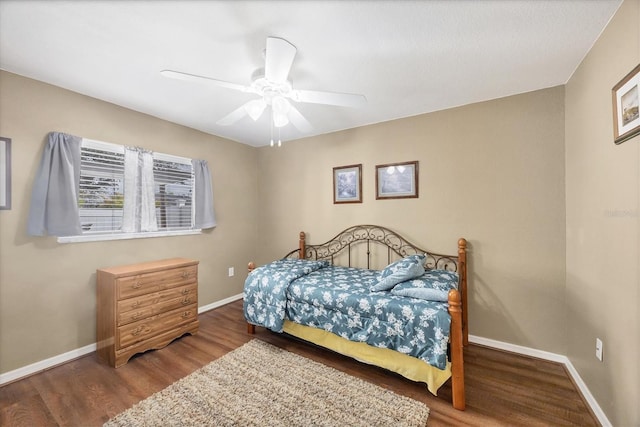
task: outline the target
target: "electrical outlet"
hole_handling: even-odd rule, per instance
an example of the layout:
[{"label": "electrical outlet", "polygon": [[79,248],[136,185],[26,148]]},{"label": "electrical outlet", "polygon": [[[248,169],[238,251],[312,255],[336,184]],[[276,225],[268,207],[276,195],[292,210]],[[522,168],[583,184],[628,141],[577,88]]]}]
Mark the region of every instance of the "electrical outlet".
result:
[{"label": "electrical outlet", "polygon": [[596,340],[596,358],[600,361],[604,360],[603,359],[603,343],[598,337]]},{"label": "electrical outlet", "polygon": [[229,277],[233,277],[235,273],[234,272],[234,267],[229,267],[228,271],[228,275]]}]

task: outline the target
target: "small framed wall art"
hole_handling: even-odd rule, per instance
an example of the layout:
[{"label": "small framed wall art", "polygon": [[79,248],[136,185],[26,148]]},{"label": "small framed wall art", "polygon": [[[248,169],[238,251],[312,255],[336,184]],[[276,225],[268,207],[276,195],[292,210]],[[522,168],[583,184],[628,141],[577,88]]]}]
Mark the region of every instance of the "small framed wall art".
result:
[{"label": "small framed wall art", "polygon": [[418,161],[412,161],[410,162],[376,165],[376,199],[418,198],[418,190]]},{"label": "small framed wall art", "polygon": [[615,144],[619,144],[627,140],[640,133],[640,106],[639,97],[640,75],[640,63],[617,84],[612,89],[614,124],[614,140]]},{"label": "small framed wall art", "polygon": [[2,137],[0,137],[0,210],[7,210],[11,209],[11,139]]},{"label": "small framed wall art", "polygon": [[334,204],[345,203],[362,203],[362,164],[358,164],[356,165],[352,165],[336,167],[333,168],[333,192]]}]

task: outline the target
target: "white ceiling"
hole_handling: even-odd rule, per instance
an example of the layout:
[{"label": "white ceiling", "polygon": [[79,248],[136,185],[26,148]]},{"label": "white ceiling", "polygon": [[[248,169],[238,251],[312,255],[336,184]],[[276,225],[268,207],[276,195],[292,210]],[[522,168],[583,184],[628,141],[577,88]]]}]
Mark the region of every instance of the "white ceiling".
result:
[{"label": "white ceiling", "polygon": [[284,38],[298,48],[290,74],[294,88],[364,94],[369,101],[366,107],[358,109],[312,104],[295,104],[315,129],[305,135],[289,125],[281,130],[281,139],[285,141],[401,118],[558,85],[566,83],[619,6],[622,0],[362,1],[62,1],[0,0],[0,68],[5,70],[84,94],[176,123],[253,146],[267,145],[271,136],[267,113],[255,122],[247,116],[232,126],[219,126],[215,122],[256,95],[166,78],[158,72],[167,68],[248,85],[253,71],[264,65],[263,52],[267,35]]}]

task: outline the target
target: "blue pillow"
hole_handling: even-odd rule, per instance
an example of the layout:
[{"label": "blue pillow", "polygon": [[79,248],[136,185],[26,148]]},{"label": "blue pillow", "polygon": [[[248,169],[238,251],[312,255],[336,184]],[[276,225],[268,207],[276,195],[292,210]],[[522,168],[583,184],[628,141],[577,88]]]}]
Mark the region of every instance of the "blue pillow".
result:
[{"label": "blue pillow", "polygon": [[431,301],[442,302],[448,302],[448,291],[441,290],[437,289],[414,287],[403,287],[396,289],[398,285],[391,290],[391,292],[393,295],[410,297],[420,299]]},{"label": "blue pillow", "polygon": [[425,255],[411,255],[390,264],[380,273],[378,283],[371,288],[371,291],[382,291],[391,289],[398,283],[420,276],[424,273],[424,264],[426,257]]},{"label": "blue pillow", "polygon": [[439,301],[444,302],[448,301],[448,292],[452,289],[458,289],[458,274],[447,270],[429,270],[419,277],[399,283],[390,291],[393,295],[405,296],[433,301]]}]

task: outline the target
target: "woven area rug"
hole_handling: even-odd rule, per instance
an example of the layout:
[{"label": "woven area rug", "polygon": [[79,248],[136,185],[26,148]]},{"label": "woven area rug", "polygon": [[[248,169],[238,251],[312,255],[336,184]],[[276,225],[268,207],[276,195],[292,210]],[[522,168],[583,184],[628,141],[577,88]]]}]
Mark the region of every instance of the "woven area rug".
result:
[{"label": "woven area rug", "polygon": [[394,393],[381,387],[261,341],[255,339],[216,360],[139,403],[108,421],[105,426],[306,426],[425,426],[430,409],[423,403]]}]

